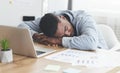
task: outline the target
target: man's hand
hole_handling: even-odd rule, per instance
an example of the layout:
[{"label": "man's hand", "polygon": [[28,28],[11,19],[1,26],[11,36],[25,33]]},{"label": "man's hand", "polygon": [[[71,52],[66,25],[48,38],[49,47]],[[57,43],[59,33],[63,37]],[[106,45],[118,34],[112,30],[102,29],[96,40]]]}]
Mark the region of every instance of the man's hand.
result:
[{"label": "man's hand", "polygon": [[35,33],[32,37],[34,42],[38,42],[38,43],[47,45],[49,43],[42,41],[43,38],[47,38],[48,37],[42,34]]},{"label": "man's hand", "polygon": [[33,35],[33,39],[36,43],[37,42],[41,44],[48,45],[57,45],[62,46],[62,38],[50,37],[48,37],[43,34],[38,34],[36,33]]}]

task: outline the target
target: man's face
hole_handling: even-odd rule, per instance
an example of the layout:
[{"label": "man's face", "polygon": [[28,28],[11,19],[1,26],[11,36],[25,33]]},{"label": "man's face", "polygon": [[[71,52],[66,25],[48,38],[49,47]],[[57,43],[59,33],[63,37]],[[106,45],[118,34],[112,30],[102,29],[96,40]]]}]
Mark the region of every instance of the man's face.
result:
[{"label": "man's face", "polygon": [[58,24],[56,34],[55,32],[55,37],[60,37],[67,36],[68,37],[73,36],[74,32],[74,30],[70,22],[63,16],[58,16],[58,17],[60,21]]}]

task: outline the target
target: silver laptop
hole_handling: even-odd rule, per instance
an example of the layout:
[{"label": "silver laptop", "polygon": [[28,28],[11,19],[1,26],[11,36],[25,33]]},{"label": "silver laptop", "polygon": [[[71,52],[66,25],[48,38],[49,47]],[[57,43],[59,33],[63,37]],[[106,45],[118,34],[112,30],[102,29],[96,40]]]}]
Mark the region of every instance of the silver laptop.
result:
[{"label": "silver laptop", "polygon": [[10,45],[9,46],[11,49],[12,47],[13,53],[26,56],[33,57],[40,57],[51,53],[56,51],[56,50],[48,48],[44,48],[39,46],[35,46],[32,39],[30,32],[28,29],[15,27],[7,26],[0,25],[0,40],[6,38],[4,39],[8,39]]}]

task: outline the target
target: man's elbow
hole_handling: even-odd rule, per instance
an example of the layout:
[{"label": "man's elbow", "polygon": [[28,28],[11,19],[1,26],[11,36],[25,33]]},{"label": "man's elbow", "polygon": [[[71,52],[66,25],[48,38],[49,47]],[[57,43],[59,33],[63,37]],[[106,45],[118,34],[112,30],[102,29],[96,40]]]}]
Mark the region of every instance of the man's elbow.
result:
[{"label": "man's elbow", "polygon": [[91,41],[88,41],[88,45],[86,45],[88,49],[92,50],[96,50],[97,48],[98,42],[97,38],[93,37],[91,37]]},{"label": "man's elbow", "polygon": [[96,50],[97,48],[97,43],[95,42],[93,43],[88,43],[90,44],[85,47],[89,50]]}]

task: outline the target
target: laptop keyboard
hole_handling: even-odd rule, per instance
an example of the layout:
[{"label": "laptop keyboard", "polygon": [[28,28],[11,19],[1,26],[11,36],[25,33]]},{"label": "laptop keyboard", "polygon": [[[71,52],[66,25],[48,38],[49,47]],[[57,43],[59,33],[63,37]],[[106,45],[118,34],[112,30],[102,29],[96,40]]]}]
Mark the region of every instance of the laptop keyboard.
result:
[{"label": "laptop keyboard", "polygon": [[36,52],[38,56],[39,55],[44,53],[46,52],[40,51],[37,50]]}]

